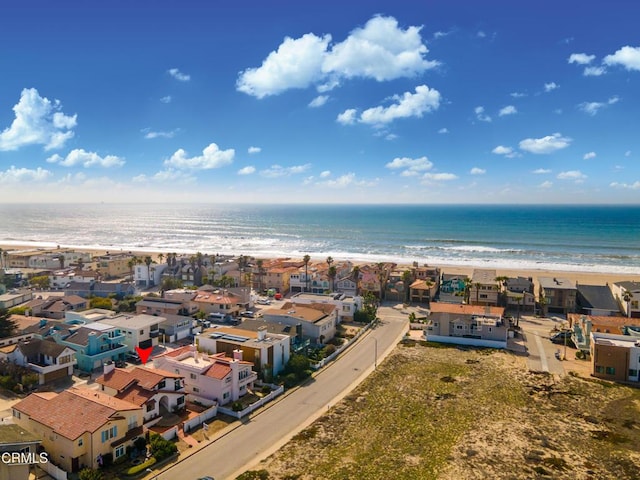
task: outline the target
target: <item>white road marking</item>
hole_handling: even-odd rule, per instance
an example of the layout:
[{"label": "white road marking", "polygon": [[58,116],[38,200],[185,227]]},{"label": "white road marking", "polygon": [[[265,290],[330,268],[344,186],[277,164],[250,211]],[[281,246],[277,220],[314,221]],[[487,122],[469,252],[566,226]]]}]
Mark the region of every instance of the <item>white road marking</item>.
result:
[{"label": "white road marking", "polygon": [[534,333],[535,339],[535,341],[539,352],[539,356],[541,364],[543,371],[549,372],[549,368],[546,356],[545,350],[544,350],[542,342],[539,335],[535,334]]}]

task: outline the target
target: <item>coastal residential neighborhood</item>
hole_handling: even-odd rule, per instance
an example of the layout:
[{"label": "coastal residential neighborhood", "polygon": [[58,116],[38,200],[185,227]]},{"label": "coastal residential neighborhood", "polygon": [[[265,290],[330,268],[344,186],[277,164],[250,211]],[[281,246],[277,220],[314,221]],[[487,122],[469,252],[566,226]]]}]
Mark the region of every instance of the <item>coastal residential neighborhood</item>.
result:
[{"label": "coastal residential neighborhood", "polygon": [[[359,263],[331,258],[262,258],[197,253],[193,254],[79,251],[75,249],[3,247],[0,258],[0,451],[45,453],[46,462],[32,461],[0,466],[0,478],[75,478],[82,472],[107,472],[112,478],[157,475],[172,462],[189,455],[204,440],[214,439],[214,422],[237,422],[258,410],[269,416],[268,406],[303,383],[366,336],[384,316],[378,307],[390,307],[402,320],[406,337],[464,348],[486,348],[527,352],[529,335],[523,327],[525,319],[546,319],[555,325],[544,340],[559,360],[567,360],[567,346],[590,377],[632,385],[640,381],[640,283],[623,279],[601,285],[582,284],[561,276],[504,275],[498,270],[476,268],[468,275],[416,262],[407,266],[391,262]],[[375,340],[375,368],[379,353]]]}]

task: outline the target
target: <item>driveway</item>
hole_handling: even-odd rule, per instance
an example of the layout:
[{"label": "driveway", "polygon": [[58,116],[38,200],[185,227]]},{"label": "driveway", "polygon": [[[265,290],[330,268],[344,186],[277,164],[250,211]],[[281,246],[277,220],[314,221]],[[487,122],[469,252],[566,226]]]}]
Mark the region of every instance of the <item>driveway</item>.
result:
[{"label": "driveway", "polygon": [[[564,354],[564,345],[553,344],[549,339],[551,330],[555,327],[560,327],[561,323],[555,319],[545,318],[539,318],[531,316],[523,316],[520,320],[520,324],[524,345],[528,353],[527,359],[527,363],[529,370],[536,371],[542,371],[560,375],[564,375],[566,372],[562,361],[556,355],[557,353]],[[569,355],[569,349],[567,349],[567,358]]]}]

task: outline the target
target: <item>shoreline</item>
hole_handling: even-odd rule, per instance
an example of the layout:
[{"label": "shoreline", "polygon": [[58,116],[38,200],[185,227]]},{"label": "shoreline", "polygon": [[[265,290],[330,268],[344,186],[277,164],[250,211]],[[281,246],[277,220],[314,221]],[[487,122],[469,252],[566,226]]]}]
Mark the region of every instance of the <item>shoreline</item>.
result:
[{"label": "shoreline", "polygon": [[[470,277],[474,269],[487,269],[496,270],[496,276],[523,277],[532,277],[537,288],[537,277],[562,277],[579,284],[596,285],[602,285],[622,281],[631,281],[640,282],[640,273],[631,273],[569,270],[560,268],[556,269],[546,268],[535,269],[523,267],[516,267],[502,268],[478,264],[460,265],[445,264],[434,262],[427,265],[437,267],[444,273],[462,275]],[[137,248],[128,249],[116,246],[109,248],[102,246],[59,245],[54,242],[38,242],[16,241],[8,243],[1,243],[0,247],[4,251],[56,250],[58,246],[62,249],[76,250],[88,252],[95,256],[103,255],[107,253],[130,252],[136,255],[149,255],[157,262],[159,255],[174,252],[187,255],[197,253],[190,251],[181,251],[177,249]],[[374,264],[378,262],[359,259],[338,257],[333,256],[335,261],[341,261],[350,260],[354,265]],[[277,254],[265,255],[257,255],[238,253],[234,256],[247,255],[263,259],[285,258]],[[387,263],[397,263],[397,269],[408,268],[412,267],[412,262],[396,262],[392,260],[386,260]],[[316,255],[310,255],[313,262],[323,262],[330,254]],[[293,252],[287,258],[299,258]],[[419,265],[425,265],[424,261],[418,261]],[[303,255],[298,256],[302,259]]]}]

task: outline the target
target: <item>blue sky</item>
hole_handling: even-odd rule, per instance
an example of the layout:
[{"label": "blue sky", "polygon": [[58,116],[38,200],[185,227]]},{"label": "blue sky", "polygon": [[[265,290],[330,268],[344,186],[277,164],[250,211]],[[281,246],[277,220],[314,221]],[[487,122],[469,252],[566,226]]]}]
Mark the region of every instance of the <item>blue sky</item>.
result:
[{"label": "blue sky", "polygon": [[640,4],[635,1],[413,1],[186,1],[12,1],[4,5],[0,17],[0,202],[128,202],[399,203],[638,203],[640,192]]}]

